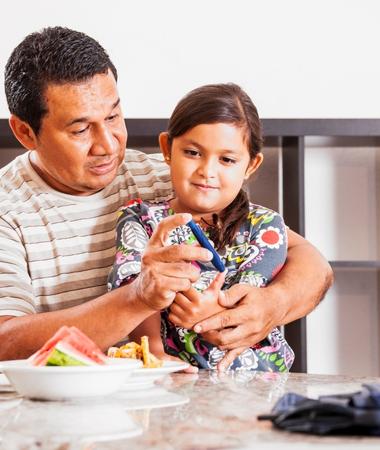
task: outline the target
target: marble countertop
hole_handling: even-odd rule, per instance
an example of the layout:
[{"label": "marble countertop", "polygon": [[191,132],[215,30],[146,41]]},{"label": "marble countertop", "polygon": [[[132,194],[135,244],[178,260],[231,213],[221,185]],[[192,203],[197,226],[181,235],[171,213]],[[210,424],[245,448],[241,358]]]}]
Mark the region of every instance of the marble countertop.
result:
[{"label": "marble countertop", "polygon": [[214,372],[204,371],[197,375],[183,374],[168,375],[155,386],[139,390],[124,390],[106,398],[102,398],[61,402],[45,402],[22,399],[15,393],[4,390],[0,394],[0,443],[5,450],[52,450],[149,449],[180,450],[243,449],[300,449],[327,450],[341,448],[347,450],[380,448],[380,438],[360,437],[320,437],[286,432],[274,429],[269,421],[257,421],[257,414],[268,413],[277,399],[289,391],[315,398],[321,395],[353,392],[360,389],[362,383],[380,382],[380,378],[368,378],[296,374],[240,373],[219,375]]}]

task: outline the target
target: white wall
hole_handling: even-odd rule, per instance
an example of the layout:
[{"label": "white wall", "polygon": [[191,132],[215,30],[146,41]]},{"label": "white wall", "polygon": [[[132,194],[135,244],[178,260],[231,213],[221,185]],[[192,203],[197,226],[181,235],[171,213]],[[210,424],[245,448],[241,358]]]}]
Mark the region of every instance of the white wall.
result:
[{"label": "white wall", "polygon": [[[178,99],[191,88],[207,82],[232,81],[240,83],[254,99],[262,117],[379,117],[380,107],[380,60],[378,56],[380,4],[378,0],[195,0],[188,2],[177,0],[74,0],[56,2],[45,0],[20,0],[16,3],[2,2],[0,17],[0,72],[3,77],[3,68],[11,51],[26,34],[49,25],[63,25],[86,32],[99,40],[109,52],[120,72],[120,89],[125,115],[129,117],[167,117]],[[8,113],[2,88],[0,94],[0,117],[6,117]]]},{"label": "white wall", "polygon": [[[380,260],[380,193],[379,188],[380,158],[380,142],[372,138],[334,138],[307,138],[306,142],[305,171],[306,235],[329,260],[352,260],[363,261]],[[379,271],[372,269],[341,269],[335,269],[335,283],[323,302],[307,318],[307,337],[308,371],[314,373],[333,373],[359,375],[380,375],[380,332]]]}]

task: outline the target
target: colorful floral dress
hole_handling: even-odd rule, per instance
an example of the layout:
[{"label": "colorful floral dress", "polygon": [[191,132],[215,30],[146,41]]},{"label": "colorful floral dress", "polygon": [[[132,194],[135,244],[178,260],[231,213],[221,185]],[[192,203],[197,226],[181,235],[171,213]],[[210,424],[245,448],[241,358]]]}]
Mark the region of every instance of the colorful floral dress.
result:
[{"label": "colorful floral dress", "polygon": [[[265,287],[281,269],[286,259],[287,250],[286,229],[282,218],[278,213],[258,205],[250,204],[247,219],[240,228],[233,241],[219,253],[228,271],[223,289],[227,289],[238,282],[258,287]],[[167,202],[161,203],[145,203],[138,199],[130,202],[120,210],[116,232],[116,244],[117,248],[115,262],[108,278],[108,289],[110,290],[132,280],[140,272],[141,256],[154,229],[162,219],[174,213]],[[226,353],[208,342],[191,330],[176,326],[168,320],[169,310],[161,312],[161,335],[166,353],[179,357],[200,368],[213,369]],[[230,369],[246,369],[276,372],[288,372],[294,360],[294,354],[279,330],[275,328],[264,340],[240,354],[230,365]],[[201,270],[201,276],[193,286],[201,291],[207,288],[218,272],[210,263],[197,262]],[[168,238],[172,244],[192,243],[196,240],[188,226],[184,225],[173,230]]]}]

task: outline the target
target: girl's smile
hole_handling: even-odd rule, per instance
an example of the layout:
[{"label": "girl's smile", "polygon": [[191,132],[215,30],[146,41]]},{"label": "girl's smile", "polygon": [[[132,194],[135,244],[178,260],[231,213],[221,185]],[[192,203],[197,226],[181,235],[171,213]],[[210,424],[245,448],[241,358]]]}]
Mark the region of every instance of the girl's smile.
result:
[{"label": "girl's smile", "polygon": [[210,190],[214,190],[219,189],[218,187],[209,185],[209,184],[196,183],[192,183],[195,187],[201,190],[207,191]]}]

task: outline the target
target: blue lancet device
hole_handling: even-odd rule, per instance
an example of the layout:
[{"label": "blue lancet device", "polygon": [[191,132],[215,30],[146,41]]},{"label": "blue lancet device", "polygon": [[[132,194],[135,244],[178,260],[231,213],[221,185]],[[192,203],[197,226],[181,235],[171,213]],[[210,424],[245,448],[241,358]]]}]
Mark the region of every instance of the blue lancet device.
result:
[{"label": "blue lancet device", "polygon": [[225,272],[225,267],[218,254],[209,241],[199,226],[192,220],[187,223],[200,245],[208,250],[213,254],[213,258],[211,262],[214,266],[219,272]]}]

